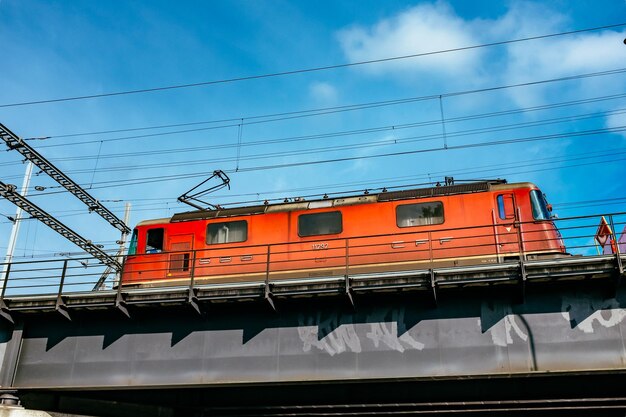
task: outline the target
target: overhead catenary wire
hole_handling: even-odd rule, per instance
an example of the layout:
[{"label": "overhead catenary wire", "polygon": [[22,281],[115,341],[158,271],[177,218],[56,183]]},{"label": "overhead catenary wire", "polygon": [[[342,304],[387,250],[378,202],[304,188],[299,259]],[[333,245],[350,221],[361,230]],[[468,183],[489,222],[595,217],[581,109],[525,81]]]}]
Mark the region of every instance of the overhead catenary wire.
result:
[{"label": "overhead catenary wire", "polygon": [[9,220],[12,224],[13,222],[14,224],[15,220],[12,216],[6,215],[2,213],[0,213],[0,216],[2,216]]},{"label": "overhead catenary wire", "polygon": [[[103,142],[121,141],[189,133],[212,130],[238,127],[243,120],[249,125],[282,121],[298,117],[307,117],[331,114],[347,111],[352,111],[378,107],[387,106],[437,99],[441,97],[449,97],[480,93],[512,88],[556,82],[620,74],[626,73],[626,68],[581,74],[564,77],[528,82],[446,93],[393,100],[374,102],[327,108],[300,111],[263,116],[241,117],[225,120],[237,122],[231,124],[198,128],[120,137],[81,141],[75,141],[68,143],[39,145],[38,149],[42,148],[79,145]],[[77,136],[95,135],[106,132],[92,132],[61,135],[49,135],[45,138],[53,138]],[[167,126],[159,126],[155,127],[145,127],[113,130],[108,132],[119,132],[150,129],[159,129]],[[622,98],[626,94],[616,94],[599,98],[585,99],[593,102],[599,99],[609,99]],[[552,105],[542,105],[528,108],[527,112],[541,110]],[[203,122],[194,122],[190,124],[211,124],[218,123],[222,121],[207,121]],[[571,101],[572,104],[583,104],[584,100]],[[503,112],[492,112],[504,115],[513,113]],[[458,118],[450,118],[445,122],[454,121]],[[265,120],[251,120],[251,119],[269,118]],[[567,106],[571,102],[565,102],[561,104]],[[432,123],[441,123],[440,119]],[[515,113],[520,111],[511,110]]]},{"label": "overhead catenary wire", "polygon": [[[538,109],[556,106],[568,105],[572,103],[578,103],[594,101],[601,99],[609,99],[618,98],[624,96],[624,94],[617,94],[610,96],[606,96],[599,98],[597,97],[589,99],[570,101],[572,102],[567,102],[545,105],[540,106],[536,106],[533,108]],[[527,108],[525,109],[520,109],[510,110],[497,112],[493,112],[490,114],[501,114],[515,112],[525,111],[529,111],[531,109]],[[465,119],[465,120],[478,117],[483,117],[483,115],[471,115],[469,116],[463,116],[455,119],[460,120]],[[588,76],[591,74],[584,74],[581,76]],[[454,119],[449,119],[448,122],[454,121]],[[440,123],[440,121],[435,121],[436,123]],[[312,137],[316,135],[310,135]]]},{"label": "overhead catenary wire", "polygon": [[[564,207],[558,206],[553,204],[554,207],[558,208],[559,211],[578,210],[592,207],[596,209],[600,206],[604,207],[605,206],[623,205],[626,201],[626,198],[622,198],[617,201],[611,201],[610,199],[606,201],[602,200],[599,200],[595,203],[584,204],[568,206]],[[618,229],[618,233],[620,232]]]},{"label": "overhead catenary wire", "polygon": [[[439,119],[431,121],[419,122],[344,131],[286,137],[272,139],[248,140],[244,146],[258,146],[269,144],[339,137],[405,129],[441,123]],[[617,109],[609,111],[581,114],[570,116],[503,125],[492,127],[453,132],[449,134],[456,137],[480,133],[486,133],[511,129],[518,127],[533,126],[558,122],[584,119],[622,113],[625,109]],[[54,162],[63,161],[114,158],[165,154],[189,152],[196,152],[200,150],[221,149],[238,146],[234,143],[227,143],[198,147],[190,147],[148,151],[115,153],[111,154],[85,155],[58,158],[54,158]],[[626,94],[620,94],[566,102],[554,103],[547,105],[470,115],[448,119],[447,123],[454,123],[462,121],[527,111],[535,111],[556,106],[566,106],[619,97],[626,97]],[[101,168],[101,171],[111,171],[128,170],[136,168],[150,169],[151,164],[145,164],[141,165],[133,164],[133,166]],[[395,139],[395,142],[410,142],[419,141],[422,137],[426,140],[437,139],[438,135],[425,135],[421,137],[415,136]],[[205,160],[192,161],[186,160],[185,161],[168,163],[167,166],[188,165],[210,162]],[[1,163],[0,166],[7,166],[21,164],[21,160]],[[77,173],[84,172],[84,170],[70,170],[66,173]],[[369,143],[369,145],[385,145],[385,140],[378,143]],[[264,157],[261,155],[248,155],[247,158]],[[152,164],[152,167],[163,167],[163,164]],[[9,176],[5,179],[17,178],[18,176]],[[357,148],[361,145],[346,145]],[[328,150],[333,150],[329,146]]]},{"label": "overhead catenary wire", "polygon": [[[111,182],[114,184],[115,184],[115,181]],[[198,174],[201,175],[205,175],[203,174]],[[105,188],[107,187],[103,187],[101,188]],[[137,179],[132,180],[134,181]],[[445,171],[448,172],[450,171]]]},{"label": "overhead catenary wire", "polygon": [[[261,191],[250,193],[216,196],[216,198],[223,198],[242,197],[254,195],[280,194],[284,196],[290,193],[317,190],[329,190],[342,187],[363,185],[365,189],[387,188],[391,189],[417,185],[415,184],[404,184],[393,187],[379,185],[391,182],[396,183],[407,179],[418,180],[427,180],[431,175],[446,174],[482,174],[496,170],[511,169],[564,162],[576,161],[611,156],[622,155],[626,152],[623,147],[600,152],[596,152],[581,154],[577,157],[550,157],[509,163],[485,165],[477,167],[443,171],[411,176],[381,178],[358,182],[327,184],[318,186],[276,191]],[[140,204],[134,203],[135,207],[156,206],[149,208],[138,208],[134,211],[146,211],[161,210],[165,207],[160,205],[168,199],[151,199],[133,199],[124,201],[135,201],[158,200],[158,202]],[[64,217],[74,215],[63,213],[86,214],[83,210],[75,210],[55,211],[54,214],[58,217]],[[601,160],[595,162],[554,167],[549,169],[565,168],[572,167],[607,163],[612,161]],[[355,190],[343,190],[328,195],[354,193],[364,190],[360,188]],[[224,204],[248,204],[257,203],[264,200],[245,201],[233,202]],[[318,196],[321,194],[306,195],[298,194],[299,197],[308,198]],[[612,162],[620,161],[625,158],[618,158]],[[275,200],[283,200],[282,197]],[[537,170],[525,172],[536,172]],[[22,220],[29,220],[28,217]]]},{"label": "overhead catenary wire", "polygon": [[[481,142],[457,145],[449,145],[447,149],[440,147],[426,148],[415,150],[409,150],[379,154],[344,157],[330,159],[314,160],[240,168],[238,172],[265,171],[263,170],[277,169],[299,166],[307,166],[340,162],[353,161],[359,159],[367,159],[400,156],[434,152],[507,145],[508,144],[525,143],[566,138],[573,138],[614,133],[618,133],[626,131],[626,126],[618,126],[613,128],[595,129],[583,131],[566,132],[554,134]],[[202,177],[211,174],[206,172],[199,172],[201,173],[179,174],[167,176],[154,176],[121,180],[111,180],[94,183],[94,189],[102,188],[141,185],[150,183]],[[43,192],[34,197],[61,193],[63,191],[51,191],[49,192]],[[234,170],[224,170],[230,174]]]},{"label": "overhead catenary wire", "polygon": [[[209,174],[203,171],[202,173],[184,174],[180,174],[168,176],[145,177],[138,179],[120,180],[104,181],[97,184],[96,189],[104,188],[128,186],[147,184],[157,182],[204,177]],[[298,163],[284,164],[269,166],[261,166],[256,169],[254,168],[240,169],[240,171],[249,171],[264,170],[298,166],[331,163],[341,161],[351,161],[357,159],[383,157],[406,155],[418,153],[439,151],[446,150],[443,148],[431,148],[415,151],[407,151],[396,153],[381,154],[362,157],[350,157],[327,160],[310,161]],[[473,146],[460,146],[448,147],[449,150],[462,149],[468,147],[477,147],[506,144],[511,143],[519,143],[508,140],[506,141],[498,141],[498,143],[485,143],[473,144]],[[567,135],[553,135],[550,137],[526,138],[519,141],[530,141],[556,139],[560,137],[567,137]],[[598,132],[577,132],[576,136],[582,136],[592,134],[601,134]],[[36,195],[41,196],[60,193],[63,191],[51,191],[49,192]],[[621,132],[626,131],[622,126],[621,130],[614,130],[606,133]],[[575,136],[571,134],[568,136]]]},{"label": "overhead catenary wire", "polygon": [[[626,157],[608,161],[606,160],[584,163],[566,165],[558,167],[553,167],[514,172],[515,175],[539,172],[556,169],[564,169],[601,164],[626,161]],[[391,187],[375,186],[372,184],[364,188],[367,190],[380,190],[385,189],[389,190],[407,188],[413,188],[418,186],[433,185],[430,181],[431,176],[438,173],[429,173],[431,174],[413,177],[414,180],[428,180],[428,183],[416,183],[404,184]],[[280,201],[284,199],[282,198],[242,201],[222,203],[227,206],[250,204],[258,204],[267,201]],[[363,192],[363,188],[359,189],[338,191],[333,193],[326,193],[326,195],[331,196],[353,194]],[[138,209],[134,211],[161,211],[165,209],[169,212],[175,209],[168,205],[154,208]],[[465,171],[465,174],[479,174],[489,172],[489,170],[481,169]],[[65,215],[57,215],[58,218],[84,215],[88,214],[83,211],[82,213],[69,214]],[[313,194],[311,195],[300,195],[297,197],[306,199],[314,197],[320,198],[320,194]],[[526,166],[542,165],[540,164],[528,164],[508,168],[515,169]],[[609,198],[605,201],[621,200],[621,198],[613,199]],[[449,174],[457,172],[443,171],[441,173]],[[19,220],[31,220],[31,218],[25,218]],[[0,222],[0,224],[6,224],[10,222]],[[499,173],[496,177],[502,177]],[[254,195],[264,194],[261,192]]]},{"label": "overhead catenary wire", "polygon": [[572,206],[585,205],[603,203],[618,202],[626,200],[626,196],[621,197],[616,197],[600,199],[588,200],[581,201],[559,202],[553,203],[553,206],[565,207]]},{"label": "overhead catenary wire", "polygon": [[254,75],[215,80],[147,88],[96,94],[91,94],[67,97],[0,104],[0,108],[23,106],[92,99],[99,98],[164,91],[238,82],[244,81],[287,76],[299,74],[332,70],[408,59],[421,57],[490,47],[550,38],[615,28],[626,26],[626,22],[614,24],[539,35],[480,44],[404,55],[384,58],[337,64]]},{"label": "overhead catenary wire", "polygon": [[[474,148],[496,146],[517,143],[531,142],[556,139],[568,137],[577,137],[600,134],[615,133],[626,131],[626,126],[618,126],[611,128],[601,129],[545,135],[485,142],[481,142],[451,146],[450,144],[447,148],[440,147],[394,152],[372,155],[347,157],[330,159],[288,163],[260,166],[256,166],[245,168],[240,168],[239,172],[261,171],[265,170],[285,168],[297,166],[307,166],[331,163],[353,161],[359,159],[367,159],[409,155],[442,151]],[[226,172],[233,172],[229,170]]]},{"label": "overhead catenary wire", "polygon": [[[283,196],[275,200],[282,200],[286,195],[304,191],[324,190],[329,191],[337,188],[363,186],[360,190],[342,190],[328,195],[352,193],[358,192],[364,188],[369,189],[384,188],[379,184],[388,183],[400,184],[401,181],[420,179],[424,180],[428,178],[426,174],[408,176],[380,178],[357,182],[327,184],[311,187],[273,191],[259,191],[252,193],[216,195],[215,199],[277,194]],[[478,167],[428,173],[431,175],[446,174],[462,174],[466,175],[490,172],[497,169],[502,170],[516,169],[522,167],[533,166],[583,160],[609,156],[622,155],[626,153],[621,147],[622,151],[612,150],[608,152],[598,152],[575,158],[554,157],[529,160],[512,163],[489,165]],[[162,205],[169,199],[159,199],[159,202],[134,204],[134,212],[161,210],[168,207]],[[81,209],[55,211],[52,214],[59,218],[87,214]],[[264,200],[253,200],[224,203],[227,204],[255,204]],[[298,197],[309,198],[319,196],[319,194],[302,195],[298,193]],[[395,187],[383,187],[389,189],[407,187],[406,183]],[[605,163],[607,160],[600,160],[593,164]],[[143,199],[132,199],[132,201],[143,201]],[[545,162],[536,162],[541,160]]]},{"label": "overhead catenary wire", "polygon": [[[24,247],[20,247],[15,249],[18,251],[22,251],[23,255],[14,255],[12,259],[28,259],[43,258],[58,257],[62,258],[79,257],[87,257],[91,256],[86,252],[78,251],[65,251],[42,249],[37,249]],[[117,253],[118,248],[114,247],[109,249],[103,249],[104,252],[109,253],[113,255]],[[26,251],[32,252],[30,255],[26,255]],[[97,267],[102,265],[95,264],[93,265]],[[0,247],[0,249],[6,249],[6,247]],[[57,270],[56,266],[54,269]]]},{"label": "overhead catenary wire", "polygon": [[[560,157],[538,158],[510,163],[506,163],[486,165],[470,168],[464,168],[453,170],[445,170],[409,176],[380,178],[366,181],[335,184],[328,184],[311,187],[307,187],[296,189],[276,191],[260,191],[253,193],[238,194],[232,195],[215,195],[216,199],[262,195],[278,194],[284,196],[275,200],[282,200],[286,195],[298,192],[306,191],[321,190],[328,191],[336,188],[347,187],[362,186],[361,190],[342,190],[331,194],[344,194],[352,192],[358,192],[364,189],[372,190],[385,188],[389,189],[407,187],[407,183],[399,183],[408,180],[425,180],[429,179],[429,175],[459,175],[486,174],[494,171],[501,173],[505,170],[517,169],[525,167],[544,165],[606,157],[626,154],[626,148],[622,148],[612,149],[605,152],[595,152],[581,154],[577,154],[577,157]],[[254,204],[265,200],[256,199],[258,200],[239,201],[234,204]],[[297,196],[306,198],[318,196],[320,194],[313,194],[311,195]],[[592,164],[599,164],[609,162],[606,160],[600,160]],[[399,184],[395,187],[391,187],[385,184],[395,184]],[[497,173],[497,177],[502,176]],[[223,204],[233,204],[232,202]]]},{"label": "overhead catenary wire", "polygon": [[[479,134],[498,132],[528,127],[534,127],[580,120],[585,120],[612,115],[626,114],[626,108],[600,112],[589,113],[539,120],[458,131],[451,131],[446,136],[450,138],[455,138]],[[279,153],[251,154],[242,158],[238,156],[236,160],[242,159],[247,160],[262,159],[270,157],[300,155],[310,153],[366,148],[394,144],[413,143],[441,139],[442,133],[379,140],[358,144],[338,145],[295,151],[286,151]],[[409,123],[405,124],[312,135],[285,137],[276,139],[251,141],[245,146],[256,146],[269,143],[284,143],[298,141],[335,138],[339,137],[401,130],[424,126],[420,123]],[[226,144],[177,149],[167,149],[160,151],[124,152],[92,156],[84,155],[56,158],[54,162],[63,161],[99,159],[117,159],[129,157],[191,152],[196,153],[201,150],[222,149],[236,147],[236,143],[226,143]],[[231,162],[236,159],[229,157],[218,159],[208,160],[204,159],[186,160],[178,162],[127,165],[115,167],[101,167],[99,172],[108,172],[141,169],[161,169],[165,167],[187,166],[201,164],[223,162]],[[90,169],[67,170],[67,174],[74,174],[94,171]],[[16,176],[4,178],[19,178]],[[11,163],[16,165],[19,161]]]},{"label": "overhead catenary wire", "polygon": [[[433,185],[434,183],[431,178],[432,175],[424,175],[414,179],[419,180],[421,179],[429,182],[411,183],[388,187],[386,186],[368,186],[360,189],[346,190],[330,193],[324,193],[329,196],[344,195],[362,193],[365,191],[371,191],[387,189],[388,190],[419,187],[426,185]],[[566,169],[584,166],[590,166],[600,164],[607,164],[615,162],[621,162],[626,161],[626,157],[612,159],[594,162],[590,162],[566,165],[555,167],[541,168],[515,172],[512,174],[517,175],[547,171],[557,169]],[[254,204],[258,204],[267,201],[274,201],[278,202],[283,200],[282,196],[281,198],[267,199],[263,200],[259,199],[255,200],[227,202],[219,204],[226,206],[234,206]],[[476,170],[472,171],[466,171],[467,174],[478,174],[488,172],[487,170]],[[309,196],[298,196],[298,198],[319,198],[321,194],[313,194]],[[504,175],[497,174],[494,177],[500,178]],[[516,169],[524,166],[514,167]],[[531,164],[526,166],[533,166]]]},{"label": "overhead catenary wire", "polygon": [[[466,169],[462,171],[457,171],[451,170],[431,173],[410,177],[414,180],[430,181],[427,183],[400,183],[396,180],[392,181],[397,186],[385,186],[375,182],[364,183],[364,187],[359,189],[345,190],[334,192],[327,192],[324,194],[329,196],[351,194],[359,193],[365,190],[372,191],[385,189],[389,190],[410,187],[422,186],[426,184],[434,184],[431,180],[432,175],[456,174],[459,173],[466,175],[479,174],[485,174],[496,171],[496,174],[491,176],[499,178],[503,177],[506,171],[508,170],[560,162],[564,161],[555,161],[536,164],[518,164],[514,166],[502,168],[476,169]],[[626,157],[610,159],[593,162],[564,165],[557,167],[553,167],[523,171],[517,171],[513,173],[515,175],[538,172],[548,170],[569,168],[625,161]],[[234,206],[256,204],[266,201],[282,201],[284,197],[278,198],[271,198],[242,201],[232,201],[219,204],[226,206]],[[319,198],[321,194],[312,194],[310,195],[298,195],[299,198]],[[264,195],[269,193],[258,192],[254,194],[251,193],[247,195]],[[324,190],[330,190],[334,187],[325,187]],[[589,158],[577,158],[577,160],[587,159]],[[222,196],[225,198],[234,196]]]}]

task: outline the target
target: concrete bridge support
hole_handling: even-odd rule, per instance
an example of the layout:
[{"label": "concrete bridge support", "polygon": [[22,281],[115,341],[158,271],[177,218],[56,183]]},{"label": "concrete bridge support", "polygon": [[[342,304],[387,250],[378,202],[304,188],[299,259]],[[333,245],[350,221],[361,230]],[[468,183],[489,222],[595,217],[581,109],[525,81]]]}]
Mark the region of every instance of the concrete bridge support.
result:
[{"label": "concrete bridge support", "polygon": [[276,300],[277,312],[261,301],[232,304],[200,303],[201,315],[188,305],[164,306],[157,304],[129,307],[130,318],[115,310],[73,310],[70,320],[57,312],[34,312],[21,314],[15,324],[3,323],[0,341],[2,388],[16,390],[24,406],[58,412],[105,416],[146,415],[223,415],[246,408],[248,415],[277,413],[273,407],[326,407],[341,405],[355,410],[364,405],[387,407],[400,403],[423,407],[440,403],[501,402],[516,406],[526,402],[602,400],[626,410],[626,400],[619,389],[626,381],[626,289],[616,291],[603,281],[527,288],[524,303],[508,288],[449,291],[439,298],[436,306],[428,296],[418,292],[381,293],[356,297],[354,309],[344,296]]}]

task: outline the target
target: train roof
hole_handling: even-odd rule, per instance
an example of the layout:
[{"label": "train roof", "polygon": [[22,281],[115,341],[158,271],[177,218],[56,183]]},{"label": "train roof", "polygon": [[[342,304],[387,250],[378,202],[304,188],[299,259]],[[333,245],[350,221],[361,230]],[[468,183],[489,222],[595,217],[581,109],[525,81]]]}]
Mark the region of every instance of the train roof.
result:
[{"label": "train roof", "polygon": [[141,221],[138,225],[148,225],[228,217],[278,212],[295,211],[321,208],[346,206],[351,205],[389,201],[473,193],[518,188],[535,188],[534,184],[528,182],[507,184],[505,180],[491,180],[468,183],[421,188],[396,191],[388,191],[377,193],[357,195],[333,198],[325,198],[313,200],[295,200],[289,202],[219,209],[215,210],[199,210],[175,214],[170,218]]}]

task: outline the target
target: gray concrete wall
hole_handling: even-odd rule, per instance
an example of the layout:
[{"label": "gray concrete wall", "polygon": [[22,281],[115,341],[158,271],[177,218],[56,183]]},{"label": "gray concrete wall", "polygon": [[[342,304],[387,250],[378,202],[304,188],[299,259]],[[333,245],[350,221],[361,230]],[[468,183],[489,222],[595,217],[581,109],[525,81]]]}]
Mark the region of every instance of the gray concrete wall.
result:
[{"label": "gray concrete wall", "polygon": [[[278,303],[279,312],[273,312],[263,303],[247,303],[210,307],[201,318],[189,308],[162,307],[133,310],[131,320],[114,311],[76,315],[71,322],[55,313],[42,314],[25,320],[14,376],[4,378],[15,388],[82,387],[109,388],[187,385],[198,386],[218,384],[354,380],[358,379],[447,377],[566,371],[612,370],[625,368],[626,291],[611,295],[608,287],[577,285],[577,288],[548,288],[529,293],[524,303],[514,303],[510,294],[487,291],[462,291],[446,294],[436,307],[415,294],[375,296],[357,299],[357,310],[353,310],[339,297],[316,298]],[[11,332],[5,328],[4,344],[11,350]],[[5,359],[3,373],[11,366]]]}]

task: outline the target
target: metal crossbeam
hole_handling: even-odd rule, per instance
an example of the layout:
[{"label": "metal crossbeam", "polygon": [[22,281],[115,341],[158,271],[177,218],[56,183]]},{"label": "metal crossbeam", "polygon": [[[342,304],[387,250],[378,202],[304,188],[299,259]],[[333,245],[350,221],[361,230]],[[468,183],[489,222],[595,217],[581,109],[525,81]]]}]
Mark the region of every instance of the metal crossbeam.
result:
[{"label": "metal crossbeam", "polygon": [[123,233],[130,233],[128,226],[86,191],[57,168],[24,141],[0,123],[0,137],[6,144],[10,150],[16,150],[62,186],[81,201],[88,206],[89,210],[96,213],[102,217],[113,226]]},{"label": "metal crossbeam", "polygon": [[106,253],[96,246],[90,241],[85,239],[24,197],[17,193],[15,187],[5,184],[0,181],[0,197],[3,197],[14,204],[58,233],[106,265],[116,270],[120,270],[121,266],[117,260]]}]

